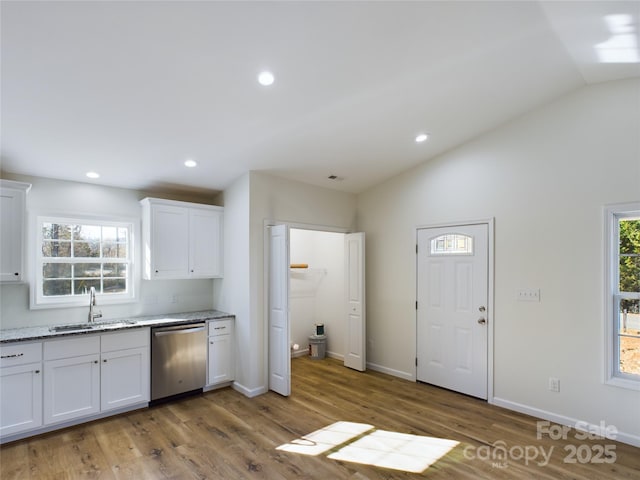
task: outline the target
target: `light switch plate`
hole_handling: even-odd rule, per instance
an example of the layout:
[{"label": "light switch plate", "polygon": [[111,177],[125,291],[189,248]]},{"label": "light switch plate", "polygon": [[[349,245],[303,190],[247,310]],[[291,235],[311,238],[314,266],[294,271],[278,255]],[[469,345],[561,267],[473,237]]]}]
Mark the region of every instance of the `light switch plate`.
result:
[{"label": "light switch plate", "polygon": [[540,302],[540,289],[518,289],[517,300],[519,301]]}]

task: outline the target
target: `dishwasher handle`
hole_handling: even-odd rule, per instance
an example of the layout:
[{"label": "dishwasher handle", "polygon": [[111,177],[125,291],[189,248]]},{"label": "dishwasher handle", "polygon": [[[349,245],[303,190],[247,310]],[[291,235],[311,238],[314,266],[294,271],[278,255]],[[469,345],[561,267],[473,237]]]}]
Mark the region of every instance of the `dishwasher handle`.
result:
[{"label": "dishwasher handle", "polygon": [[169,335],[180,334],[187,334],[199,332],[205,330],[205,326],[203,324],[202,326],[190,327],[186,328],[174,329],[164,329],[162,330],[158,329],[154,329],[154,336],[157,337]]}]

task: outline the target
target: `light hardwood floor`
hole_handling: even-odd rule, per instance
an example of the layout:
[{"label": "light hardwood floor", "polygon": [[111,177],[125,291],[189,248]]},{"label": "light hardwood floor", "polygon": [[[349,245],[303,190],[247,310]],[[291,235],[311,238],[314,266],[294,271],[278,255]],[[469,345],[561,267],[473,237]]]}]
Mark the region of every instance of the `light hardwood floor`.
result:
[{"label": "light hardwood floor", "polygon": [[[440,479],[640,479],[640,449],[606,439],[588,441],[576,439],[576,431],[569,432],[566,440],[536,439],[536,418],[492,406],[482,401],[427,385],[413,383],[376,372],[359,373],[345,368],[336,359],[312,360],[305,357],[292,361],[292,396],[285,398],[271,392],[249,399],[229,388],[11,443],[0,448],[0,475],[1,479],[244,479],[396,479],[417,478]],[[311,456],[277,450],[278,446],[339,421],[366,423],[378,430],[455,440],[458,445],[419,474],[328,458],[327,453]],[[548,464],[539,466],[542,456],[530,461],[515,458],[528,449],[530,455],[542,448],[553,453]],[[480,458],[484,453],[499,452],[490,445],[506,447],[509,453],[504,461]],[[617,456],[614,463],[593,463],[604,445]],[[576,463],[565,462],[575,457]]]}]

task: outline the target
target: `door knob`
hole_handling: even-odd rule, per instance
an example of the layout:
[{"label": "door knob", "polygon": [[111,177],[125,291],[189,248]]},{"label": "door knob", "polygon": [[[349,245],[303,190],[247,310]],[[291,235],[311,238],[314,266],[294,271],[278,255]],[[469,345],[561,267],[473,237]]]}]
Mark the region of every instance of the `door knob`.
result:
[{"label": "door knob", "polygon": [[477,323],[482,325],[486,324],[486,319],[484,318],[479,318],[477,321]]},{"label": "door knob", "polygon": [[486,310],[485,306],[480,306],[479,309],[480,312],[485,312]]}]

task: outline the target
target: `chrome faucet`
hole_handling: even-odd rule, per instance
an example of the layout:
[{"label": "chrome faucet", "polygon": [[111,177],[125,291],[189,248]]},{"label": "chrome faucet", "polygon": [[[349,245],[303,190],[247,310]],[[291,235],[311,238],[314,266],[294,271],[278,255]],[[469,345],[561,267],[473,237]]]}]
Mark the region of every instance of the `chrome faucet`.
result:
[{"label": "chrome faucet", "polygon": [[93,322],[97,318],[101,318],[102,314],[100,310],[94,311],[94,307],[96,303],[96,298],[95,287],[91,286],[90,289],[90,299],[89,308],[88,321],[89,323]]}]

